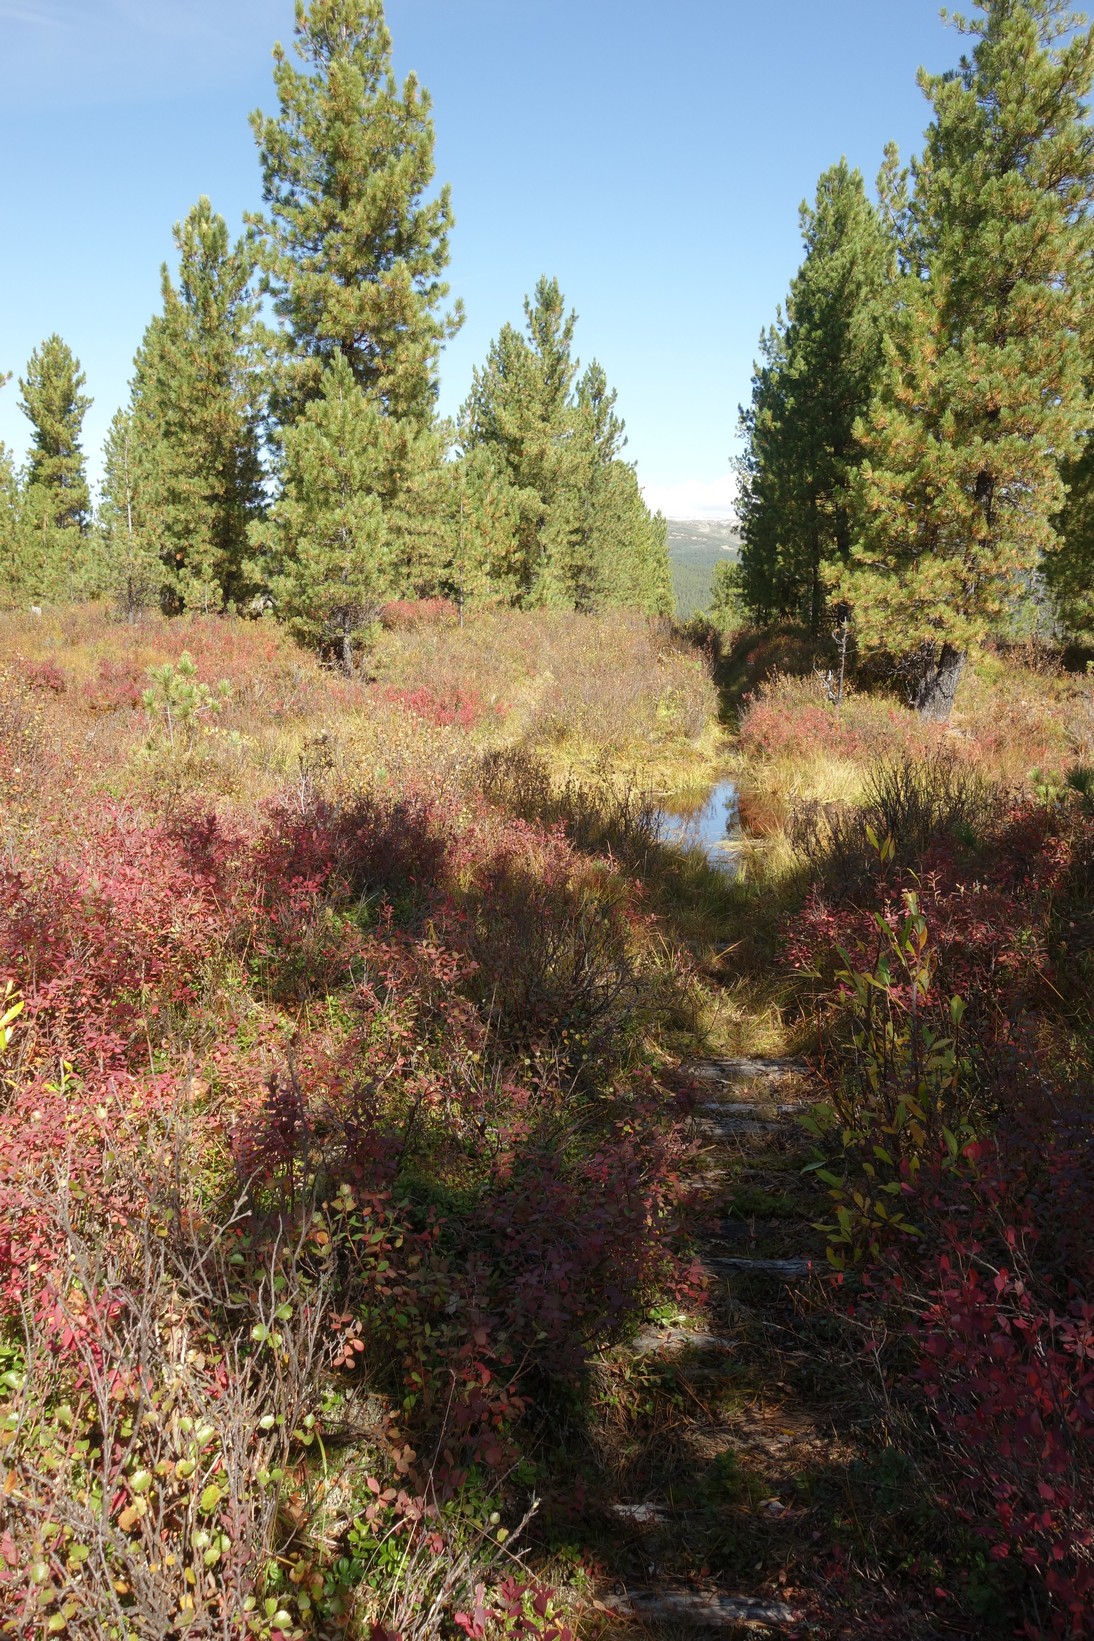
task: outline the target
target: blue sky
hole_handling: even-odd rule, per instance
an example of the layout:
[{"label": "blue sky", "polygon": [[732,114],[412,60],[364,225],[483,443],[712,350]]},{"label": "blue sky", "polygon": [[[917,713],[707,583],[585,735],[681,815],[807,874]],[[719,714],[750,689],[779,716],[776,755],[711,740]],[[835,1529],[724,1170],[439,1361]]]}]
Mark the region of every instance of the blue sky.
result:
[{"label": "blue sky", "polygon": [[[673,0],[387,0],[398,73],[414,70],[434,96],[439,179],[451,182],[456,216],[450,280],[469,317],[442,360],[442,411],[455,412],[498,326],[520,318],[522,298],[542,272],[556,274],[579,316],[578,353],[599,358],[617,389],[639,475],[652,501],[679,517],[727,510],[738,404],[747,397],[756,344],[801,257],[796,210],[822,170],[845,154],[872,182],[887,138],[915,150],[929,113],[914,72],[954,65],[960,39],[940,22],[936,0]],[[56,329],[81,357],[94,403],[84,427],[92,472],[107,422],[125,397],[133,353],[159,298],[159,264],[172,256],[171,226],[203,192],[235,227],[259,201],[259,175],[247,114],[256,106],[272,112],[271,44],[292,37],[292,0],[0,0],[0,370],[22,371],[33,346]],[[0,392],[0,436],[22,456],[28,439],[14,381]]]}]

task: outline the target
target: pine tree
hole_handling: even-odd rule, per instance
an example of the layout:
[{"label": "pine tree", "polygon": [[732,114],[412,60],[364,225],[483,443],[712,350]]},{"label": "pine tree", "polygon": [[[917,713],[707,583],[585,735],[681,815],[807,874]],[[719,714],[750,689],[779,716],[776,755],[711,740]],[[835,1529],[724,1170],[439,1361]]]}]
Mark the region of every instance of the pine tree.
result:
[{"label": "pine tree", "polygon": [[853,432],[855,421],[867,409],[881,362],[884,298],[893,258],[886,232],[865,191],[861,174],[842,160],[820,177],[813,207],[803,202],[800,212],[805,257],[774,327],[761,336],[761,360],[754,373],[751,404],[740,412],[746,452],[737,462],[743,543],[738,588],[750,610],[761,622],[783,617],[803,620],[816,635],[823,613],[822,565],[846,561],[851,535],[847,481],[858,454]]},{"label": "pine tree", "polygon": [[92,401],[81,392],[86,379],[74,354],[56,333],[32,353],[25,378],[20,378],[21,408],[32,424],[32,442],[19,504],[17,556],[25,595],[38,600],[64,601],[76,595],[84,553],[84,537],[90,521],[90,497],[81,440],[83,418]]},{"label": "pine tree", "polygon": [[634,465],[617,459],[595,474],[590,488],[591,514],[586,562],[591,566],[595,595],[584,607],[596,613],[611,608],[629,608],[653,615],[673,615],[675,604],[669,563],[667,520],[660,514],[651,514],[642,495]]},{"label": "pine tree", "polygon": [[752,618],[762,625],[786,617],[800,617],[802,610],[802,583],[793,573],[794,559],[783,550],[783,521],[789,511],[788,493],[793,485],[793,474],[787,471],[784,433],[787,417],[785,322],[780,306],[774,324],[761,332],[758,361],[754,365],[750,406],[739,408],[739,429],[744,439],[744,450],[734,463],[738,479],[737,507],[742,535],[741,599]]},{"label": "pine tree", "polygon": [[1071,637],[1089,643],[1094,636],[1094,439],[1088,431],[1077,455],[1064,469],[1063,476],[1067,490],[1066,502],[1056,523],[1060,545],[1046,557],[1044,566],[1048,592],[1063,630]]},{"label": "pine tree", "polygon": [[636,608],[652,614],[672,614],[674,606],[667,547],[667,524],[660,515],[651,515],[642,497],[635,468],[621,457],[626,443],[625,422],[616,414],[617,392],[609,389],[603,368],[594,359],[576,386],[575,442],[582,459],[576,536],[572,544],[570,588],[576,608],[594,612],[610,608]]},{"label": "pine tree", "polygon": [[350,362],[337,352],[324,373],[320,394],[285,435],[283,491],[268,520],[256,525],[251,534],[264,556],[264,575],[278,612],[296,636],[351,672],[361,643],[384,601],[393,591],[394,576],[382,505],[377,487],[378,471],[384,460],[381,439],[385,420],[374,399],[356,383]]},{"label": "pine tree", "polygon": [[527,337],[507,323],[490,349],[484,368],[475,370],[471,394],[461,413],[461,427],[467,450],[488,446],[498,453],[519,515],[514,568],[518,602],[526,606],[566,602],[570,543],[577,530],[577,498],[586,465],[575,443],[571,397],[579,363],[571,354],[577,313],[567,312],[558,281],[543,276],[524,305]]},{"label": "pine tree", "polygon": [[33,429],[26,484],[49,493],[49,512],[56,529],[86,530],[90,516],[90,500],[83,454],[80,443],[83,419],[92,401],[80,392],[86,381],[77,359],[59,336],[53,333],[31,355],[25,379],[20,378],[21,406]]},{"label": "pine tree", "polygon": [[1058,539],[1057,546],[1043,560],[1043,591],[1058,634],[1088,645],[1094,638],[1094,428],[1086,432],[1075,455],[1063,465],[1061,476],[1066,490],[1066,500],[1054,523]]},{"label": "pine tree", "polygon": [[518,545],[521,508],[496,447],[484,444],[465,452],[456,469],[456,491],[453,510],[454,544],[450,577],[452,595],[462,610],[467,605],[516,605],[520,598]]},{"label": "pine tree", "polygon": [[[18,485],[13,455],[7,447],[0,441],[0,607],[12,607],[20,601],[22,594],[22,571],[18,530]],[[0,390],[10,381],[10,373],[0,373]]]},{"label": "pine tree", "polygon": [[426,423],[436,401],[438,350],[462,321],[462,311],[440,312],[449,288],[443,281],[452,216],[447,186],[432,201],[423,198],[434,177],[434,136],[428,95],[411,75],[399,90],[391,68],[391,43],[380,0],[296,0],[296,50],[307,72],[296,71],[279,45],[275,50],[276,119],[257,112],[251,117],[261,159],[267,215],[252,219],[261,237],[259,253],[284,331],[285,367],[281,379],[281,415],[290,421],[320,389],[324,366],[339,351],[357,382],[390,417]]},{"label": "pine tree", "polygon": [[97,562],[96,591],[112,598],[132,623],[144,609],[164,603],[169,572],[161,560],[158,535],[149,532],[148,521],[155,516],[146,494],[149,478],[149,459],[139,446],[133,411],[122,408],[113,417],[104,446],[104,473],[103,494],[97,518],[101,544]]},{"label": "pine tree", "polygon": [[[244,241],[231,246],[226,222],[203,196],[174,231],[180,257],[177,288],[166,266],[162,270],[163,311],[150,323],[137,355],[125,463],[108,476],[108,486],[119,481],[127,492],[127,514],[138,496],[135,529],[143,545],[156,542],[164,565],[163,592],[168,608],[218,609],[243,603],[254,589],[246,573],[249,526],[261,509],[263,497],[252,257]],[[134,543],[127,531],[119,540],[125,558]],[[110,502],[119,515],[123,497],[114,491]]]},{"label": "pine tree", "polygon": [[19,531],[18,490],[14,464],[6,446],[0,445],[0,608],[16,606],[23,598],[23,582]]},{"label": "pine tree", "polygon": [[954,75],[919,76],[934,109],[923,159],[913,167],[915,190],[906,218],[905,260],[881,384],[861,431],[865,457],[855,483],[857,541],[837,589],[852,605],[860,644],[917,658],[915,700],[926,716],[948,717],[966,652],[989,635],[1057,542],[1052,522],[1064,499],[1059,469],[1090,420],[1084,386],[1081,335],[1093,240],[1089,212],[1094,193],[1094,136],[1084,117],[1094,69],[1094,36],[1061,0],[980,0],[981,19],[957,25],[977,42]]},{"label": "pine tree", "polygon": [[413,418],[396,418],[377,412],[370,484],[383,510],[393,596],[412,599],[445,596],[449,592],[455,540],[456,477],[453,465],[448,459],[454,435],[450,423],[421,423]]},{"label": "pine tree", "polygon": [[724,559],[715,564],[712,579],[709,613],[710,620],[724,632],[733,630],[741,625],[745,615],[752,613],[743,596],[743,578],[740,561]]},{"label": "pine tree", "polygon": [[644,506],[632,466],[621,459],[625,426],[616,413],[616,396],[595,360],[580,379],[573,349],[576,313],[568,312],[557,280],[543,277],[525,303],[526,336],[507,324],[492,345],[485,366],[474,374],[472,391],[460,417],[467,452],[491,451],[490,472],[507,485],[506,511],[514,522],[506,581],[514,601],[524,606],[549,605],[591,611],[618,604],[652,611],[672,608],[665,535]]}]

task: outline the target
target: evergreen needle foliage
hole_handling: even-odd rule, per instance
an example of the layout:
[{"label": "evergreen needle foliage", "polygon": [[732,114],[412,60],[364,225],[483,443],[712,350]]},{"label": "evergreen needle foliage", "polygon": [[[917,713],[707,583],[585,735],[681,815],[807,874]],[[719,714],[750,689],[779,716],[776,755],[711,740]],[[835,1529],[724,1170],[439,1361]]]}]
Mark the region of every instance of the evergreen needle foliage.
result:
[{"label": "evergreen needle foliage", "polygon": [[820,176],[814,205],[801,204],[801,226],[806,255],[775,325],[762,334],[750,405],[740,412],[746,451],[737,463],[743,547],[734,581],[724,572],[719,590],[723,605],[736,592],[749,614],[763,622],[785,618],[803,620],[816,635],[825,609],[822,566],[847,559],[852,531],[847,483],[860,454],[854,435],[855,421],[868,407],[881,362],[885,296],[894,255],[877,212],[867,199],[861,174],[843,160]]},{"label": "evergreen needle foliage", "polygon": [[54,528],[84,530],[90,519],[90,502],[84,458],[80,443],[83,419],[92,401],[80,391],[87,382],[77,359],[59,336],[53,333],[31,355],[25,379],[20,379],[21,407],[33,426],[32,440],[27,472],[27,488],[43,492]]},{"label": "evergreen needle foliage", "polygon": [[[103,523],[104,547],[103,588],[118,595],[128,610],[145,601],[153,583],[167,610],[218,610],[242,604],[253,591],[246,572],[249,524],[258,514],[263,497],[252,255],[244,242],[231,246],[226,222],[203,196],[174,231],[180,257],[177,288],[165,266],[162,272],[163,310],[149,325],[136,359],[130,411],[112,425],[107,454]],[[157,578],[150,569],[155,558],[161,564]]]},{"label": "evergreen needle foliage", "polygon": [[[92,401],[81,392],[86,380],[79,363],[66,343],[54,333],[32,353],[25,378],[20,378],[20,406],[32,426],[31,446],[23,486],[9,512],[8,587],[17,599],[38,602],[79,596],[85,553],[85,536],[90,522],[91,504],[81,440],[83,419]],[[13,482],[10,472],[0,475],[0,485],[12,496]]]},{"label": "evergreen needle foliage", "polygon": [[899,654],[918,651],[917,703],[928,716],[948,717],[963,656],[996,628],[1058,539],[1052,523],[1064,499],[1059,462],[1073,453],[1088,421],[1083,341],[1092,239],[1090,207],[1094,194],[1094,138],[1085,115],[1094,69],[1094,37],[1060,0],[982,0],[982,18],[955,24],[976,43],[955,74],[919,76],[935,110],[923,158],[912,167],[913,193],[905,208],[895,202],[905,254],[895,293],[883,380],[859,431],[865,456],[854,483],[857,535],[849,568],[834,567],[833,586],[852,604],[860,643]]},{"label": "evergreen needle foliage", "polygon": [[[651,517],[642,499],[632,465],[623,461],[624,424],[615,412],[616,396],[595,359],[579,379],[580,362],[572,352],[577,313],[568,311],[557,280],[543,276],[525,305],[526,335],[507,323],[491,346],[485,365],[477,370],[460,422],[474,492],[492,496],[494,525],[506,518],[513,531],[507,546],[492,532],[492,576],[522,608],[543,605],[589,611],[626,605],[666,614],[673,608],[664,519]],[[499,507],[496,498],[506,491],[507,501]]]},{"label": "evergreen needle foliage", "polygon": [[440,311],[449,290],[443,280],[452,215],[448,188],[425,200],[434,176],[434,139],[429,97],[411,74],[400,89],[391,70],[391,41],[380,0],[297,0],[295,49],[307,72],[295,70],[280,45],[274,50],[278,116],[254,113],[252,125],[259,149],[267,214],[253,216],[261,263],[284,331],[277,397],[283,419],[291,421],[321,389],[323,367],[340,351],[358,384],[392,417],[429,421],[436,400],[438,350],[462,323],[462,310]]},{"label": "evergreen needle foliage", "polygon": [[383,458],[382,411],[355,380],[350,362],[338,352],[324,373],[321,392],[285,436],[283,492],[268,521],[254,532],[266,555],[266,574],[277,611],[298,637],[351,672],[358,647],[392,589],[391,559],[381,502],[376,492],[377,465]]},{"label": "evergreen needle foliage", "polygon": [[1094,442],[1088,425],[1079,455],[1063,469],[1063,476],[1068,492],[1064,508],[1056,523],[1059,534],[1059,546],[1044,561],[1045,576],[1056,615],[1067,633],[1088,643],[1094,638]]},{"label": "evergreen needle foliage", "polygon": [[155,534],[147,525],[155,507],[147,492],[150,475],[147,455],[140,450],[133,409],[122,408],[114,414],[104,446],[104,484],[98,519],[102,545],[97,579],[99,592],[111,597],[130,623],[136,620],[142,611],[159,601],[165,578]]},{"label": "evergreen needle foliage", "polygon": [[[19,489],[13,455],[6,445],[0,442],[0,603],[6,591],[9,595],[15,591],[19,573],[17,532],[19,517]],[[0,374],[0,389],[10,381],[10,373]]]}]

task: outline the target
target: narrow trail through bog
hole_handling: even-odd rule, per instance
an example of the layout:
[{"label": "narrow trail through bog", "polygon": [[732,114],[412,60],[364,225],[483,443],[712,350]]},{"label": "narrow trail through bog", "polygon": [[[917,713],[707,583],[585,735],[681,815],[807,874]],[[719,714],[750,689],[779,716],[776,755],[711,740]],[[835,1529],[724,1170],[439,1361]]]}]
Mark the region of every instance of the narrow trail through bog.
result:
[{"label": "narrow trail through bog", "polygon": [[616,1441],[603,1454],[604,1483],[615,1492],[605,1511],[611,1522],[612,1555],[605,1559],[620,1636],[671,1638],[699,1635],[813,1635],[810,1594],[795,1579],[811,1523],[798,1495],[797,1477],[827,1461],[834,1440],[823,1413],[792,1379],[803,1365],[796,1321],[802,1290],[813,1284],[824,1251],[808,1216],[817,1204],[800,1175],[809,1147],[795,1116],[806,1105],[805,1065],[793,1060],[706,1060],[684,1068],[705,1089],[693,1119],[699,1150],[689,1207],[690,1231],[710,1286],[706,1320],[698,1328],[682,1320],[646,1326],[630,1344],[604,1360],[607,1384],[618,1383],[624,1413]]}]

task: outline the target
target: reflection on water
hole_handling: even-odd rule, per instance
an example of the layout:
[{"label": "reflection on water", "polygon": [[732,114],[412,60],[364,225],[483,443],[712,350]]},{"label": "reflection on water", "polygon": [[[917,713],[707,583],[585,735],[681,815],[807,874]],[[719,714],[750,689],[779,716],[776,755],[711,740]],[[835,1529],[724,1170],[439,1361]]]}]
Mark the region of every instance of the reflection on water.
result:
[{"label": "reflection on water", "polygon": [[714,785],[706,798],[689,804],[668,801],[658,812],[659,836],[663,841],[685,848],[701,848],[713,864],[733,875],[740,867],[739,845],[741,840],[737,790],[733,781],[723,780]]}]

